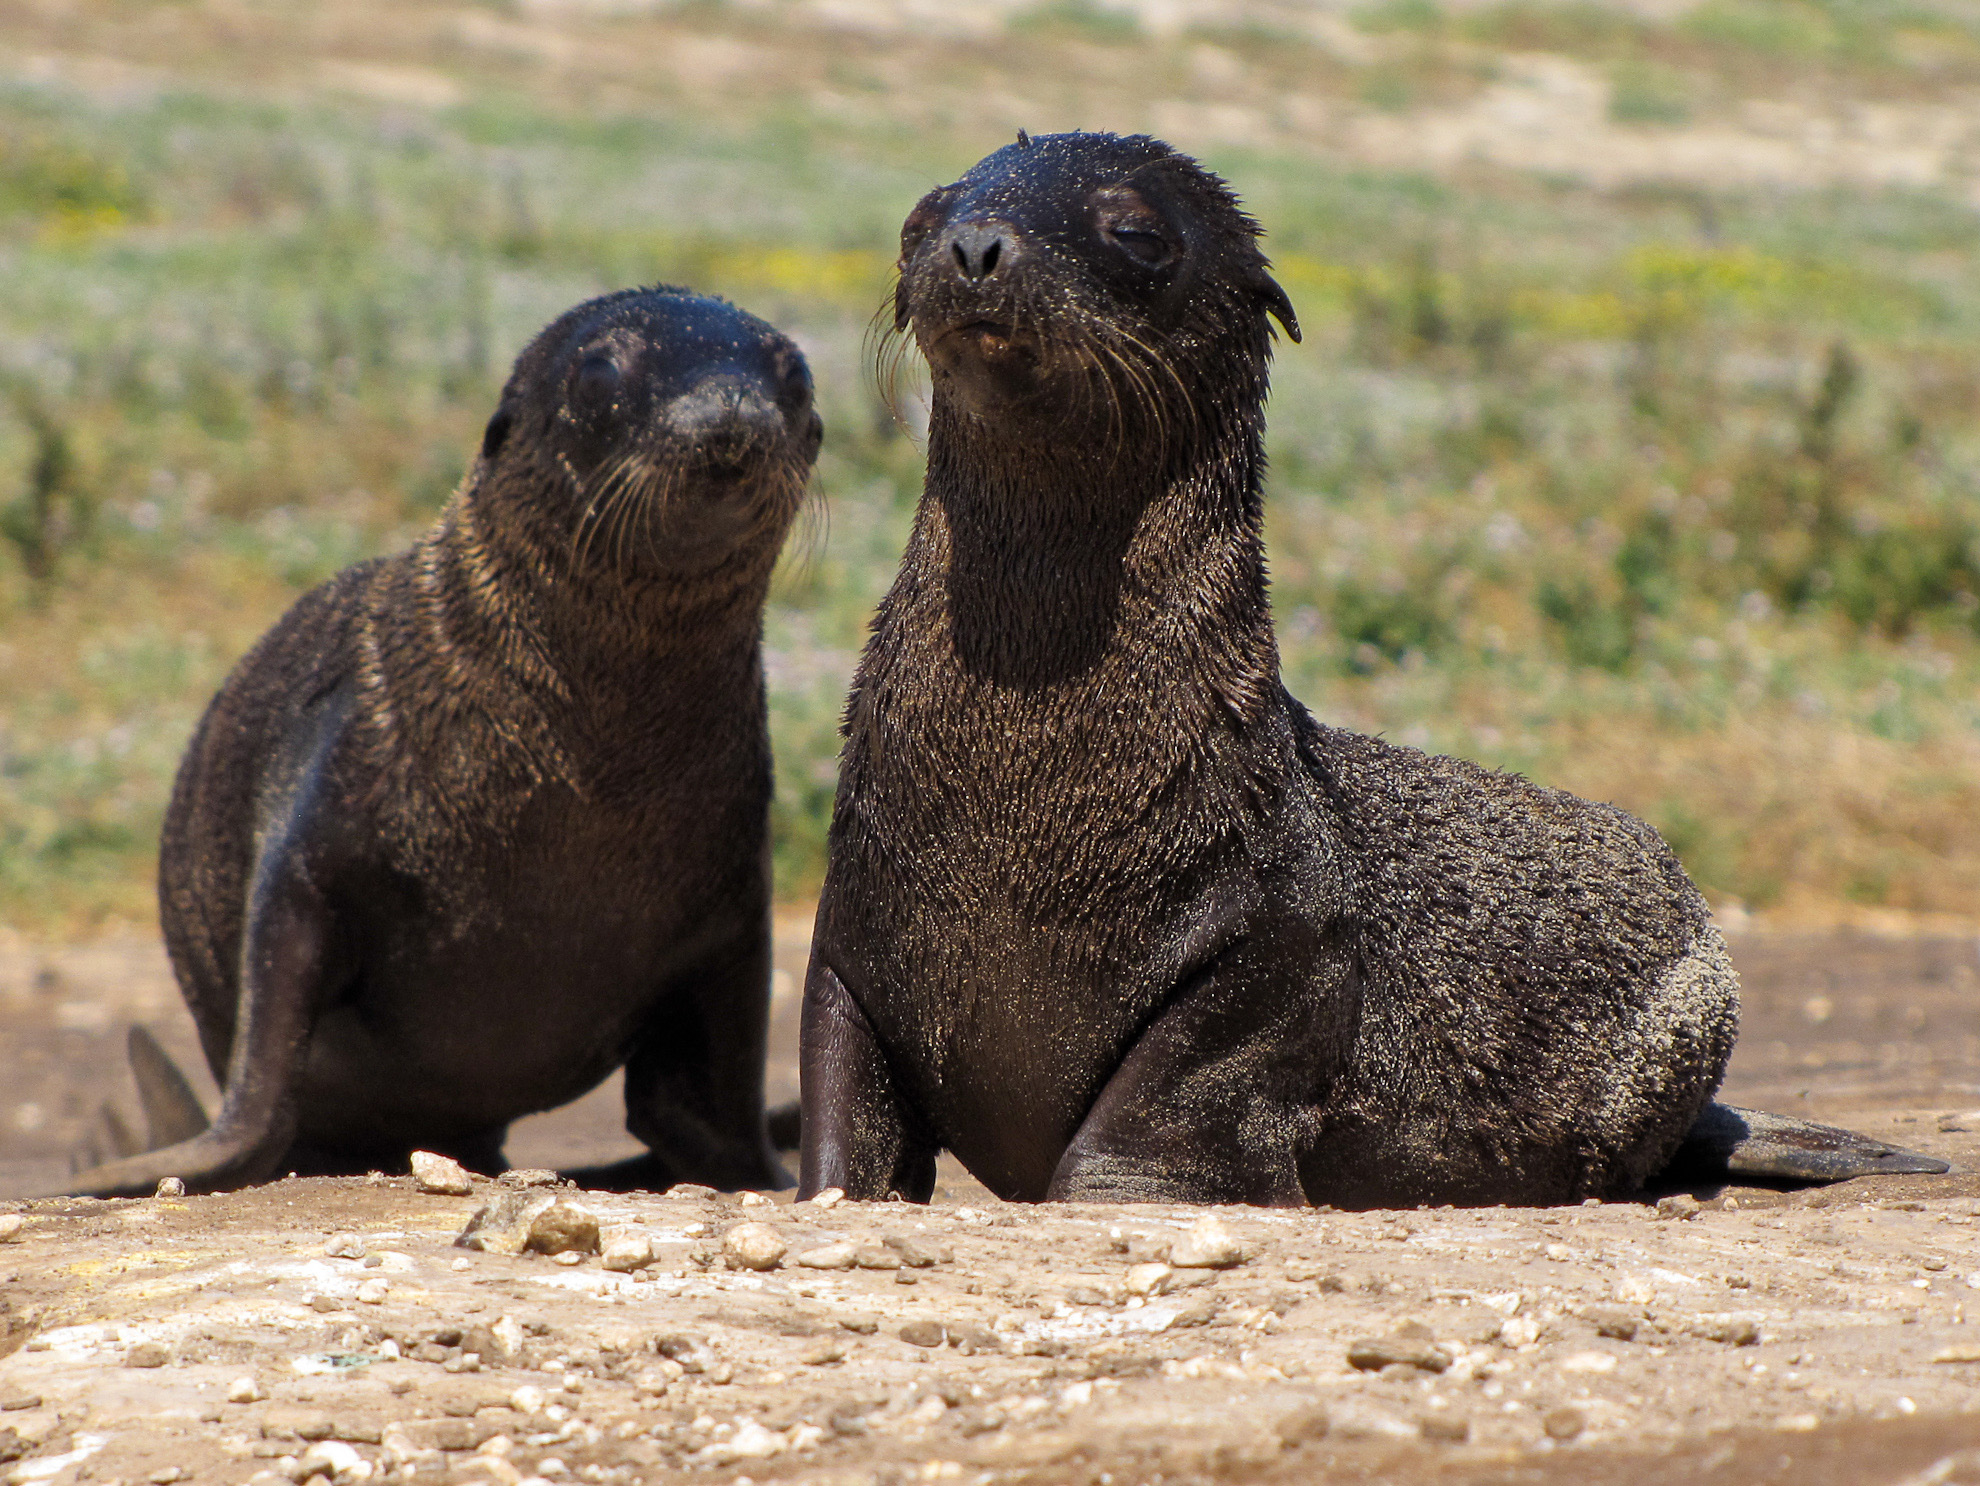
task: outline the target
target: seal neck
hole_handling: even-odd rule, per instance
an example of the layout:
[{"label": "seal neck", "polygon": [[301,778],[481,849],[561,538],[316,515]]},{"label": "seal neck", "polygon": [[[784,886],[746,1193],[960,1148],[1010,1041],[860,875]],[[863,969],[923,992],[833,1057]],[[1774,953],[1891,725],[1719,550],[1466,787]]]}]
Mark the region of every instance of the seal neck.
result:
[{"label": "seal neck", "polygon": [[[777,554],[743,551],[708,573],[679,578],[639,572],[573,571],[544,531],[518,531],[505,513],[489,512],[469,490],[457,497],[415,559],[431,602],[428,622],[443,632],[434,651],[449,658],[480,657],[488,672],[481,680],[525,699],[561,735],[586,718],[622,719],[645,714],[666,697],[760,687],[760,615]],[[666,687],[654,686],[656,670],[669,678]]]},{"label": "seal neck", "polygon": [[1164,448],[1131,442],[1037,448],[1007,439],[938,396],[931,418],[927,484],[902,573],[909,585],[942,595],[949,646],[964,672],[1018,692],[1059,687],[1119,666],[1192,689],[1209,688],[1253,717],[1276,691],[1278,661],[1270,614],[1262,536],[1262,417],[1253,413]]}]

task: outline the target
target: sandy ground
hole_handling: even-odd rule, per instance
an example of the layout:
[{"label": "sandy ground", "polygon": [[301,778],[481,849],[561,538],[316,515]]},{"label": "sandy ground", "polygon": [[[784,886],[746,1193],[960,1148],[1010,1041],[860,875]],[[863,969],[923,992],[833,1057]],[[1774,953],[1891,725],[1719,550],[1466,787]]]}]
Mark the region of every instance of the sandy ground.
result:
[{"label": "sandy ground", "polygon": [[[1393,1213],[1219,1211],[1244,1258],[1229,1269],[1165,1267],[1161,1256],[1205,1214],[1164,1209],[1001,1205],[955,1170],[931,1207],[565,1194],[655,1248],[639,1272],[462,1251],[451,1241],[499,1183],[456,1198],[417,1193],[408,1179],[285,1182],[222,1198],[34,1204],[0,1256],[0,1481],[262,1481],[785,1480],[818,1482],[1295,1480],[1484,1482],[1936,1482],[1980,1479],[1980,1120],[1980,1024],[1980,938],[1745,934],[1733,941],[1747,986],[1746,1029],[1726,1093],[1739,1101],[1843,1122],[1955,1160],[1958,1173],[1804,1192],[1710,1191],[1694,1216],[1663,1216],[1648,1204]],[[139,1016],[190,1060],[192,1037],[155,947],[136,941],[48,951],[0,945],[0,1191],[60,1172],[103,1096],[130,1102],[119,1058],[122,1026]],[[579,1165],[627,1150],[612,1088],[517,1127],[510,1150],[519,1165]],[[783,925],[773,1094],[790,1090],[804,924]],[[767,1221],[789,1250],[768,1272],[725,1267],[723,1237],[743,1221]],[[797,1256],[842,1242],[865,1246],[867,1269],[811,1269]],[[1406,1359],[1369,1371],[1348,1361],[1369,1340]]]}]

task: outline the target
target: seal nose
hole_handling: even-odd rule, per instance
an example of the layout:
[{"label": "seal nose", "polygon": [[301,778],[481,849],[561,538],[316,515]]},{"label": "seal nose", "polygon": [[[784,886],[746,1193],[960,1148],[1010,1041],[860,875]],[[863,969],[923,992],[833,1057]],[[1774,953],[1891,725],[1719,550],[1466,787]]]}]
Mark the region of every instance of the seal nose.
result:
[{"label": "seal nose", "polygon": [[666,420],[676,433],[693,441],[704,453],[720,461],[740,462],[760,447],[770,447],[784,423],[783,414],[759,380],[726,371],[706,377],[670,404]]},{"label": "seal nose", "polygon": [[947,236],[948,251],[956,270],[964,279],[978,282],[988,279],[1013,258],[1015,247],[1014,236],[1007,224],[995,220],[977,219],[964,221],[952,227]]}]

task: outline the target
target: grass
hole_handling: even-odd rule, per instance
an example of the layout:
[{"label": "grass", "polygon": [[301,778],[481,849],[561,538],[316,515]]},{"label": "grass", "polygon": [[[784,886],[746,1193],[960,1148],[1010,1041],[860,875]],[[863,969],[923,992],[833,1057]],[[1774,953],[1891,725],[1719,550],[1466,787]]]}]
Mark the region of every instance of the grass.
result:
[{"label": "grass", "polygon": [[[268,86],[247,86],[236,58],[195,45],[143,87],[0,84],[0,678],[0,923],[47,935],[147,920],[157,824],[180,746],[225,670],[295,595],[354,559],[408,542],[454,487],[512,353],[543,323],[585,294],[662,279],[723,293],[795,332],[813,360],[829,431],[818,474],[824,520],[792,546],[765,621],[779,778],[774,840],[780,892],[800,900],[819,880],[843,689],[873,604],[891,577],[919,485],[920,455],[871,390],[862,348],[906,207],[1005,137],[947,94],[903,93],[895,53],[843,46],[710,6],[571,29],[571,73],[554,86],[505,53],[491,61],[412,6],[366,60],[468,79],[454,104],[408,105],[329,92],[309,81],[308,58],[271,31]],[[1785,913],[1868,905],[1976,916],[1980,906],[1980,293],[1970,275],[1980,224],[1956,198],[1924,189],[1711,190],[1679,183],[1602,191],[1475,168],[1432,177],[1175,137],[1229,174],[1260,218],[1308,339],[1281,352],[1272,411],[1271,555],[1288,682],[1321,716],[1621,802],[1660,826],[1713,895]],[[1356,65],[1298,43],[1155,36],[1108,6],[1041,5],[947,55],[971,88],[994,76],[1062,101],[1112,66],[1185,90],[1198,52],[1382,111],[1491,73],[1491,47],[1555,51],[1607,70],[1610,118],[1631,129],[1682,129],[1756,78],[1861,76],[1873,94],[1914,51],[1935,80],[1967,65],[1958,11],[1712,3],[1664,25],[1596,6],[1382,7],[1363,26],[1404,46]],[[636,73],[690,44],[801,52],[812,91],[739,72],[720,110]],[[84,6],[69,45],[113,52],[135,10]]]}]

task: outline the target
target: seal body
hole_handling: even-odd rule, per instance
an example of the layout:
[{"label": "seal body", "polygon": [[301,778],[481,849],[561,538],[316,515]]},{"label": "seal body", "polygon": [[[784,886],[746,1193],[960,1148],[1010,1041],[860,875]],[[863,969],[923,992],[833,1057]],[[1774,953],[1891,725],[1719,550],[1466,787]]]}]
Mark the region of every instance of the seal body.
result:
[{"label": "seal body", "polygon": [[1261,540],[1262,429],[1272,315],[1298,334],[1245,215],[1221,180],[1146,137],[1023,136],[917,206],[904,229],[896,310],[934,374],[926,488],[898,578],[881,607],[854,682],[803,1020],[803,1189],[926,1198],[943,1146],[1004,1198],[1363,1204],[1555,1202],[1637,1189],[1672,1156],[1716,1089],[1735,1037],[1738,983],[1704,901],[1655,831],[1617,809],[1317,724],[1280,684]]},{"label": "seal body", "polygon": [[353,567],[304,597],[238,666],[207,711],[183,763],[163,831],[160,897],[166,943],[224,1100],[212,1127],[188,1141],[84,1172],[79,1191],[144,1190],[165,1174],[211,1189],[276,1173],[401,1169],[411,1149],[433,1149],[495,1171],[507,1122],[576,1097],[624,1064],[628,1126],[651,1153],[602,1178],[649,1187],[686,1179],[730,1188],[787,1183],[763,1132],[762,1081],[769,971],[767,815],[771,776],[760,649],[761,612],[772,567],[804,492],[820,436],[804,359],[774,328],[728,305],[664,287],[591,300],[552,323],[518,359],[469,476],[432,531],[409,552]]}]

